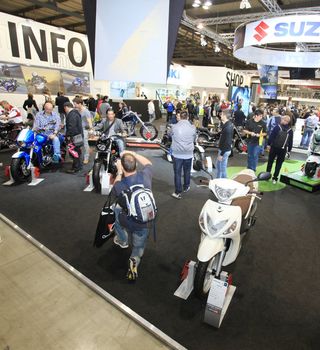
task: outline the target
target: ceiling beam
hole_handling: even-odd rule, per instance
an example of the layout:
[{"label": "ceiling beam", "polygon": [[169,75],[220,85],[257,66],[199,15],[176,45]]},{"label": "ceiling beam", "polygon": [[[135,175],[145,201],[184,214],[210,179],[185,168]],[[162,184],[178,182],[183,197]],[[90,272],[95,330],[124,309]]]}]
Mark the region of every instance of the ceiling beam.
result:
[{"label": "ceiling beam", "polygon": [[55,0],[54,2],[50,1],[46,2],[42,2],[38,0],[32,0],[33,6],[26,7],[16,11],[10,12],[10,14],[15,15],[32,11],[42,8],[47,8],[55,11],[60,14],[64,14],[67,16],[83,19],[84,17],[83,15],[76,12],[69,11],[62,8],[58,6],[58,3],[62,3],[68,1],[66,0]]},{"label": "ceiling beam", "polygon": [[80,22],[72,23],[62,26],[63,28],[70,29],[82,26],[82,25],[86,25],[85,21]]},{"label": "ceiling beam", "polygon": [[[14,15],[25,14],[25,13],[39,9],[44,6],[41,5],[46,3],[40,2],[42,3],[35,4],[35,1],[32,1],[30,2],[34,4],[30,6],[29,6],[19,9],[9,12],[8,13],[12,15]],[[62,3],[68,1],[66,0],[56,0],[56,2]]]}]

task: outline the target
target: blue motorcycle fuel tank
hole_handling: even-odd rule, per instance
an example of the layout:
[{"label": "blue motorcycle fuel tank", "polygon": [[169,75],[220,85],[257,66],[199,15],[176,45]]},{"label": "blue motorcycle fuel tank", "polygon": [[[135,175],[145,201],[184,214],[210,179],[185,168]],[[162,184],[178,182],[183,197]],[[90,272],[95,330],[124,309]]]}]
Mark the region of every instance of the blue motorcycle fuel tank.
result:
[{"label": "blue motorcycle fuel tank", "polygon": [[42,145],[46,143],[48,139],[48,137],[46,135],[42,134],[37,134],[36,136],[36,140],[39,145]]}]

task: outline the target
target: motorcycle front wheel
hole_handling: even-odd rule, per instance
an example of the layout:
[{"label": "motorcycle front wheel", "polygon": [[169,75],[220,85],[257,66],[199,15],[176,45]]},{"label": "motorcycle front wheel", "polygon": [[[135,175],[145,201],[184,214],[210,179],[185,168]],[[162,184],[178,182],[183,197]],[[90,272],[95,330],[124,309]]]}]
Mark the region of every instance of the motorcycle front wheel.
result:
[{"label": "motorcycle front wheel", "polygon": [[30,178],[31,174],[31,170],[27,168],[26,160],[23,158],[13,158],[11,161],[10,169],[12,178],[13,178],[15,182],[19,183],[27,181]]},{"label": "motorcycle front wheel", "polygon": [[195,293],[198,298],[203,299],[207,296],[211,286],[211,283],[214,277],[215,273],[215,269],[214,269],[217,257],[217,255],[210,260],[205,262],[202,262],[198,261],[194,282],[194,289]]},{"label": "motorcycle front wheel", "polygon": [[102,163],[99,161],[95,161],[93,167],[92,174],[92,178],[95,191],[99,193],[101,192],[101,181],[100,174],[102,167]]},{"label": "motorcycle front wheel", "polygon": [[195,148],[194,150],[193,157],[193,169],[196,171],[200,171],[201,169],[202,168],[198,166],[197,162],[199,162],[199,160],[204,168],[204,163],[205,157],[204,153],[199,151],[199,150]]},{"label": "motorcycle front wheel", "polygon": [[235,142],[235,147],[239,153],[245,152],[244,151],[245,147],[245,143],[240,139],[237,139]]},{"label": "motorcycle front wheel", "polygon": [[309,178],[315,177],[314,176],[316,172],[317,167],[317,163],[315,162],[307,162],[305,165],[305,175]]},{"label": "motorcycle front wheel", "polygon": [[140,133],[141,137],[145,140],[149,140],[152,141],[156,139],[158,135],[158,131],[156,127],[153,124],[149,123],[145,123],[140,129]]}]

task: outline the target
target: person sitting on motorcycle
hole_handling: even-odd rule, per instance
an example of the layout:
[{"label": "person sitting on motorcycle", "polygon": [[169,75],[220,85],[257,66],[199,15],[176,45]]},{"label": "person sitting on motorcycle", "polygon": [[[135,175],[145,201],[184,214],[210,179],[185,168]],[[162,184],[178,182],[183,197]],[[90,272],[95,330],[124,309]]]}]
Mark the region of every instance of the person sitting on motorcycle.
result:
[{"label": "person sitting on motorcycle", "polygon": [[[125,132],[123,123],[121,119],[119,119],[115,118],[115,113],[112,108],[109,108],[107,112],[107,118],[105,122],[103,124],[103,133],[106,133],[106,137],[111,137],[111,136],[119,134],[119,133],[124,134]],[[119,150],[120,155],[124,150],[125,149],[125,145],[123,139],[119,137],[114,141],[117,143]]]},{"label": "person sitting on motorcycle", "polygon": [[49,101],[46,101],[43,107],[43,111],[37,113],[35,118],[34,127],[33,129],[36,131],[43,131],[44,134],[47,135],[52,142],[54,151],[53,162],[58,163],[61,158],[60,145],[60,141],[58,135],[59,129],[60,131],[60,126],[61,122],[60,117],[57,113],[53,111],[53,103]]},{"label": "person sitting on motorcycle", "polygon": [[19,109],[9,104],[9,102],[4,100],[5,101],[1,101],[0,103],[4,110],[4,114],[7,116],[5,118],[1,118],[13,123],[14,123],[18,125],[22,125],[23,123],[23,121],[21,113]]},{"label": "person sitting on motorcycle", "polygon": [[0,105],[3,107],[4,111],[0,118],[2,123],[9,123],[14,124],[14,127],[10,133],[9,138],[13,140],[15,140],[20,130],[20,129],[23,125],[23,119],[20,110],[16,107],[13,106],[9,104],[9,102],[4,100],[0,102]]}]

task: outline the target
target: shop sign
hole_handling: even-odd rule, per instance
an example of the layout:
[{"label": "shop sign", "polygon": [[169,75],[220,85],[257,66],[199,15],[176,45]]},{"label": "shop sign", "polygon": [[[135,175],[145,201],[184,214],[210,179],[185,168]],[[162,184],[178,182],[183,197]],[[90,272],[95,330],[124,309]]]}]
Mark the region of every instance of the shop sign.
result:
[{"label": "shop sign", "polygon": [[242,86],[244,82],[244,76],[234,72],[228,71],[226,74],[226,81],[225,85],[226,87],[235,86]]},{"label": "shop sign", "polygon": [[52,26],[46,25],[33,21],[23,19],[18,17],[0,13],[0,39],[1,61],[10,62],[30,65],[56,68],[89,72],[91,68],[87,37],[84,35]]}]

